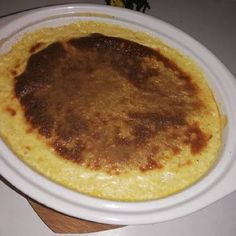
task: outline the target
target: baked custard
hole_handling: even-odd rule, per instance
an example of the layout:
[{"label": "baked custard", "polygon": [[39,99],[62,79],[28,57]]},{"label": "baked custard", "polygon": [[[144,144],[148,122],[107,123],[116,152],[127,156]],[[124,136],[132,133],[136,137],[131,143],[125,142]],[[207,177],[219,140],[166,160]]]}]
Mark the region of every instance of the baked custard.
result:
[{"label": "baked custard", "polygon": [[88,195],[106,199],[125,201],[139,201],[163,198],[185,189],[207,174],[217,159],[221,143],[221,119],[216,102],[203,73],[191,59],[152,36],[142,32],[138,32],[115,25],[95,22],[79,22],[68,25],[52,28],[44,28],[24,35],[9,51],[0,57],[0,133],[2,138],[16,155],[37,172],[66,187]]}]

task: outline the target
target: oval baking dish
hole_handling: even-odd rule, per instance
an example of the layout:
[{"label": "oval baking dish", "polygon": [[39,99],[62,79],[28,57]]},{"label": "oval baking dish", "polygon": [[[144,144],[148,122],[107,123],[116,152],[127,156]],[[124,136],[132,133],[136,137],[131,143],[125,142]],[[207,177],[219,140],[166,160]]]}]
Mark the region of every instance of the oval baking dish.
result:
[{"label": "oval baking dish", "polygon": [[37,173],[27,166],[20,160],[10,150],[4,142],[0,139],[0,173],[12,184],[27,195],[49,207],[69,215],[84,219],[102,223],[121,224],[144,224],[160,222],[176,218],[193,212],[206,206],[236,190],[236,165],[235,161],[236,147],[235,139],[236,125],[236,109],[234,109],[236,100],[236,83],[234,78],[221,62],[204,47],[185,33],[166,23],[152,17],[142,14],[124,9],[102,6],[83,4],[75,4],[71,5],[60,5],[53,7],[42,8],[25,13],[24,15],[13,21],[1,29],[0,38],[3,42],[0,48],[1,54],[9,50],[14,43],[24,34],[33,30],[43,27],[52,27],[64,25],[77,21],[95,21],[113,23],[129,28],[148,33],[158,37],[172,47],[191,57],[201,68],[205,74],[209,85],[213,92],[219,106],[221,114],[227,116],[227,124],[223,131],[223,136],[221,152],[217,162],[210,172],[194,185],[178,193],[162,199],[139,202],[125,202],[106,200],[84,195],[66,188],[51,181]]}]

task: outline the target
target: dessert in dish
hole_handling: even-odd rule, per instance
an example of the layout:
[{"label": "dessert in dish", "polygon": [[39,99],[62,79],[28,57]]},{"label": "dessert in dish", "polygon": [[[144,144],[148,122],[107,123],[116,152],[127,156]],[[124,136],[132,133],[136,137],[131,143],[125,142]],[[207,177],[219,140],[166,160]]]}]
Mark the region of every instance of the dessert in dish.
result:
[{"label": "dessert in dish", "polygon": [[32,168],[53,181],[82,193],[101,198],[122,201],[139,201],[163,198],[187,188],[208,173],[216,161],[221,143],[221,119],[216,102],[203,73],[191,59],[170,47],[154,36],[124,28],[118,25],[95,22],[80,22],[53,28],[43,28],[26,34],[14,45],[10,51],[0,57],[0,133],[2,138],[16,155]]}]

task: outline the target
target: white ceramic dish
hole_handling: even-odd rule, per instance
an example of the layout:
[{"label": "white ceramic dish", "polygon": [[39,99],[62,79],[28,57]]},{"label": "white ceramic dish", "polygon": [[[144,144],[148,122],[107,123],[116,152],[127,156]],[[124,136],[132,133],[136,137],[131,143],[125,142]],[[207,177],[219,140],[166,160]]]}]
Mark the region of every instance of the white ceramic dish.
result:
[{"label": "white ceramic dish", "polygon": [[[223,134],[223,144],[219,159],[213,169],[202,179],[194,185],[181,192],[166,198],[160,200],[132,203],[111,201],[94,198],[73,191],[56,184],[35,172],[27,166],[10,151],[3,141],[0,140],[0,173],[11,183],[23,192],[43,204],[66,214],[84,219],[103,223],[120,224],[143,224],[154,223],[169,220],[189,214],[210,204],[236,190],[236,143],[235,139],[236,125],[236,111],[235,107],[236,99],[236,83],[233,77],[220,61],[205,48],[189,36],[174,27],[159,20],[137,12],[112,7],[82,4],[76,4],[42,8],[28,12],[23,16],[15,20],[1,29],[0,38],[5,40],[0,49],[0,53],[6,52],[17,39],[26,32],[40,27],[61,25],[80,20],[91,20],[113,22],[129,28],[136,29],[150,33],[160,38],[171,46],[176,48],[193,58],[200,66],[206,74],[209,84],[213,91],[220,106],[221,113],[226,115],[228,119],[228,123]],[[105,14],[113,17],[99,16],[92,15],[95,13]],[[92,13],[88,16],[82,16],[81,13]]]}]

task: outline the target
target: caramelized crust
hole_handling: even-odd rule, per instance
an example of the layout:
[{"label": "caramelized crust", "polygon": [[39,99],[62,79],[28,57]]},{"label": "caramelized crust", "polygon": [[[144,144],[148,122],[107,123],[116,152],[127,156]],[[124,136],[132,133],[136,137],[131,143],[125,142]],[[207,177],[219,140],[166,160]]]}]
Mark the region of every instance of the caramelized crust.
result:
[{"label": "caramelized crust", "polygon": [[53,43],[39,52],[35,52],[41,45],[37,44],[31,48],[31,56],[24,72],[15,78],[15,93],[24,109],[26,119],[31,125],[35,129],[48,140],[49,145],[62,157],[91,169],[106,171],[111,174],[115,174],[132,169],[137,169],[145,171],[164,167],[164,162],[181,152],[182,148],[188,146],[192,154],[195,155],[202,151],[208,142],[210,136],[203,132],[197,122],[189,122],[188,117],[201,110],[203,105],[198,96],[198,88],[189,75],[180,70],[176,64],[168,59],[156,50],[131,41],[115,37],[110,37],[99,34],[93,34],[86,37],[76,38],[63,42]]}]

